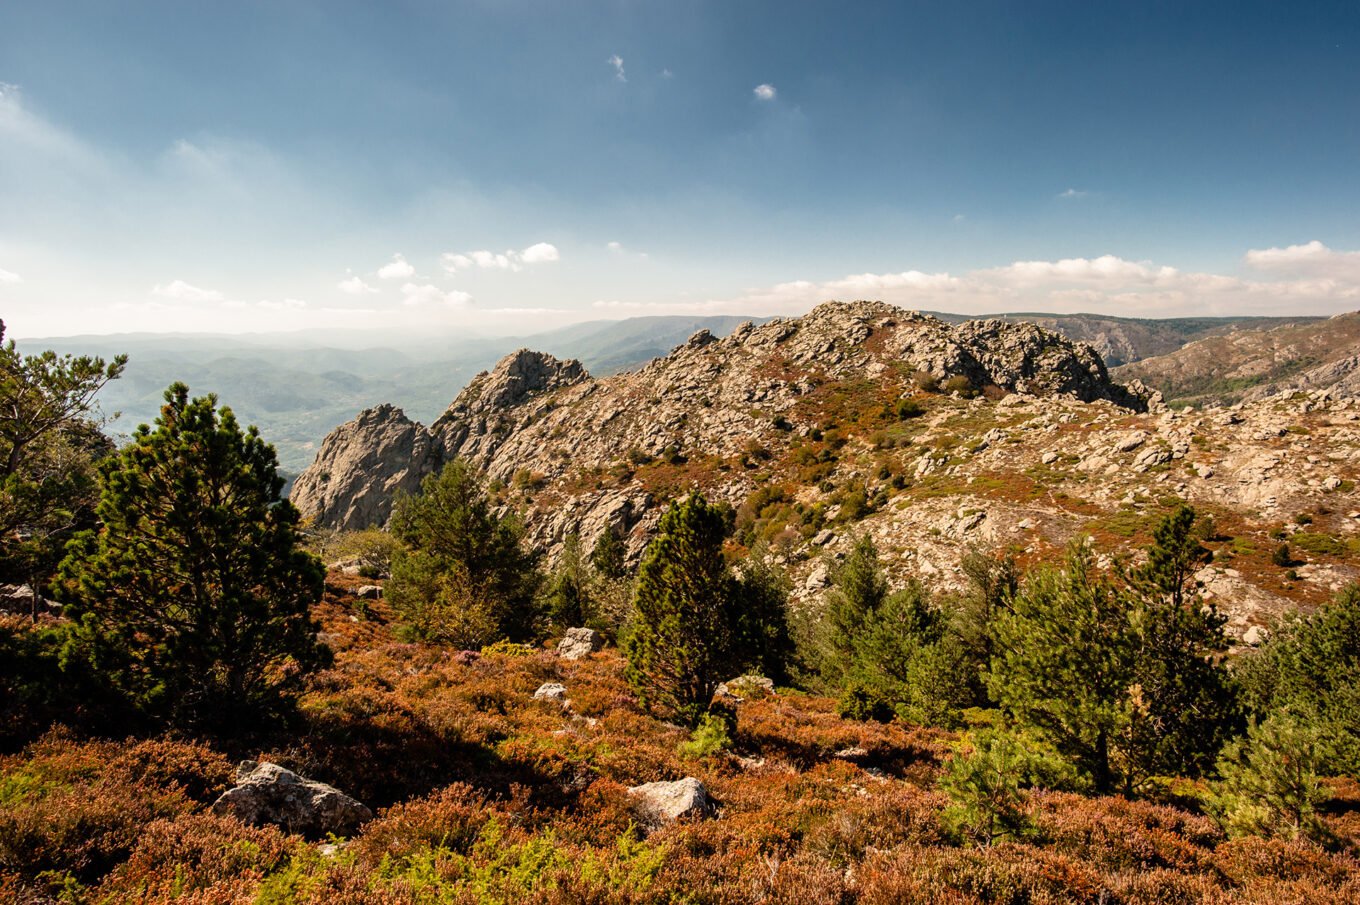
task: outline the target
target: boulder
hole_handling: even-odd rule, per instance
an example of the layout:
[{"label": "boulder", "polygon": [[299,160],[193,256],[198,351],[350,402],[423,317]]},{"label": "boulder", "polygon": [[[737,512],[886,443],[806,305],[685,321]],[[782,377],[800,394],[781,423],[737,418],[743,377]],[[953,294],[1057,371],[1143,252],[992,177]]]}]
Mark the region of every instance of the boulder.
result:
[{"label": "boulder", "polygon": [[364,585],[356,589],[355,596],[361,599],[370,600],[375,600],[381,598],[382,594],[382,587],[375,585]]},{"label": "boulder", "polygon": [[629,788],[627,794],[635,798],[637,816],[644,827],[653,829],[681,819],[706,819],[715,815],[716,808],[704,785],[697,778],[687,777],[679,780],[667,782],[653,782]]},{"label": "boulder", "polygon": [[274,825],[288,832],[315,838],[330,834],[350,835],[374,815],[367,806],[329,785],[305,778],[276,764],[244,761],[237,768],[236,785],[221,795],[210,808],[214,814],[233,817],[251,826]]},{"label": "boulder", "polygon": [[753,674],[747,674],[721,683],[716,690],[716,696],[735,698],[739,700],[751,697],[761,697],[774,693],[774,683],[770,678]]},{"label": "boulder", "polygon": [[533,693],[533,699],[549,701],[561,704],[565,704],[567,691],[565,686],[560,683],[545,682]]},{"label": "boulder", "polygon": [[600,633],[590,628],[579,627],[568,629],[557,648],[557,653],[560,658],[570,660],[577,660],[582,659],[603,648],[604,640]]}]

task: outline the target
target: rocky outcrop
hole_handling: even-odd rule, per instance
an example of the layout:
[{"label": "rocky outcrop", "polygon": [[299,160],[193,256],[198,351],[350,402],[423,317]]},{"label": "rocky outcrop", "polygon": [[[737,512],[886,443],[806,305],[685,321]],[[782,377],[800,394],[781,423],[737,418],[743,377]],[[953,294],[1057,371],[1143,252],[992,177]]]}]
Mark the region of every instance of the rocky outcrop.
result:
[{"label": "rocky outcrop", "polygon": [[677,781],[647,783],[627,789],[627,794],[636,800],[636,811],[640,824],[646,829],[655,829],[681,819],[704,819],[714,816],[716,808],[704,785],[695,777],[686,777]]},{"label": "rocky outcrop", "polygon": [[[691,456],[736,457],[753,444],[776,439],[784,423],[804,432],[819,397],[868,382],[909,395],[914,381],[962,378],[964,387],[998,394],[1063,395],[1084,401],[1105,400],[1135,411],[1146,408],[1147,399],[1112,381],[1094,350],[1031,324],[992,320],[955,325],[875,301],[823,304],[802,318],[743,325],[722,340],[705,331],[636,372],[595,380],[578,363],[523,349],[505,358],[492,371],[477,375],[429,429],[413,424],[391,406],[370,410],[328,436],[315,463],[298,480],[292,500],[318,523],[347,530],[385,522],[395,490],[415,490],[421,478],[455,456],[466,459],[495,479],[543,488],[552,505],[534,506],[528,524],[535,539],[552,546],[574,531],[589,545],[606,529],[629,537],[635,553],[664,502],[643,487],[609,487],[597,475],[658,459],[679,463]],[[738,498],[750,489],[737,474],[729,492]]]},{"label": "rocky outcrop", "polygon": [[410,420],[399,408],[386,404],[363,411],[353,420],[335,429],[324,441],[315,462],[295,481],[289,499],[307,516],[323,526],[351,529],[385,524],[390,516],[393,497],[399,492],[417,493],[422,479],[439,468],[444,460],[444,448],[424,426]]},{"label": "rocky outcrop", "polygon": [[576,660],[583,659],[603,648],[604,640],[602,635],[593,629],[581,627],[568,629],[557,647],[557,654],[560,658],[568,660]]},{"label": "rocky outcrop", "polygon": [[350,835],[373,816],[368,807],[329,785],[304,778],[276,764],[245,761],[237,767],[236,785],[221,795],[210,808],[214,814],[233,817],[251,826],[274,825],[288,832],[316,838],[331,834]]}]

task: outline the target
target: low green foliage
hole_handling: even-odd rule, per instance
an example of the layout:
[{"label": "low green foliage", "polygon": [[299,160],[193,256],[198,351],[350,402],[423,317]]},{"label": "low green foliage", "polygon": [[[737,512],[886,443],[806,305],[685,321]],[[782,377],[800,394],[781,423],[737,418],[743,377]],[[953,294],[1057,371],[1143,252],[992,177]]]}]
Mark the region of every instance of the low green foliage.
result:
[{"label": "low green foliage", "polygon": [[731,749],[732,741],[729,731],[728,721],[722,713],[706,713],[692,732],[689,739],[678,746],[677,752],[680,757],[689,760],[696,760],[710,757]]},{"label": "low green foliage", "polygon": [[1061,788],[1074,786],[1077,777],[1070,764],[1055,751],[1036,739],[1012,732],[983,729],[968,734],[955,747],[953,754],[946,762],[938,785],[949,796],[950,804],[941,815],[945,825],[959,837],[974,844],[989,845],[1003,841],[1029,839],[1037,833],[1037,827],[1029,811],[1027,789],[1034,787]]},{"label": "low green foliage", "polygon": [[1281,711],[1260,724],[1251,724],[1245,737],[1229,743],[1217,765],[1221,780],[1214,785],[1213,810],[1231,835],[1279,836],[1290,839],[1305,838],[1322,841],[1328,836],[1317,809],[1329,796],[1319,779],[1319,769],[1324,762],[1324,746],[1319,728]]}]

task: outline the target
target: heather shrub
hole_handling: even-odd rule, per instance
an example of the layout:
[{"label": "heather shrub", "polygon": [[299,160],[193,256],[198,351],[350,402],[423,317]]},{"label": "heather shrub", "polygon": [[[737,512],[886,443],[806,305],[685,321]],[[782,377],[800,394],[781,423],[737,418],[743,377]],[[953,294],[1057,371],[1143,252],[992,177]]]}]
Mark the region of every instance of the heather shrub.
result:
[{"label": "heather shrub", "polygon": [[177,752],[171,742],[143,743],[125,751],[116,743],[79,743],[55,733],[30,746],[22,755],[4,759],[0,776],[0,868],[33,879],[44,873],[71,877],[85,884],[99,878],[127,856],[146,826],[159,819],[177,817],[195,808],[187,789],[206,795],[218,786],[222,762],[193,747]]},{"label": "heather shrub", "polygon": [[200,894],[201,900],[236,901],[253,899],[262,879],[286,867],[291,859],[315,858],[310,847],[272,827],[255,828],[245,826],[237,820],[205,814],[185,814],[171,820],[159,820],[144,828],[127,861],[118,867],[99,888],[99,895],[115,900],[172,901]]}]

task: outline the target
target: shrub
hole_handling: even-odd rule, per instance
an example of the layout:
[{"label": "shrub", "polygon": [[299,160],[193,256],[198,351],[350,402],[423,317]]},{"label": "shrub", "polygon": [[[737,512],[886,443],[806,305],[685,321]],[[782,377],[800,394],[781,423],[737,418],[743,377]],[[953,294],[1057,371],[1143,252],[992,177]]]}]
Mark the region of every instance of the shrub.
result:
[{"label": "shrub", "polygon": [[710,757],[728,750],[732,747],[732,740],[729,733],[728,720],[724,715],[712,712],[705,714],[690,735],[689,739],[678,746],[677,752],[683,759],[694,760]]}]

